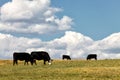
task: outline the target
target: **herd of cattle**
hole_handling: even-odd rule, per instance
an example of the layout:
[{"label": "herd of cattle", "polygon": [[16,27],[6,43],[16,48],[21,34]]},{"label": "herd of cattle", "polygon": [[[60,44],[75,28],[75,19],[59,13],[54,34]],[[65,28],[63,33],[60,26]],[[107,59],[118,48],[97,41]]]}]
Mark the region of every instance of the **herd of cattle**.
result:
[{"label": "herd of cattle", "polygon": [[[89,60],[93,59],[97,60],[97,55],[95,54],[89,54],[86,59]],[[70,56],[68,55],[63,55],[62,57],[63,61],[64,59],[71,60]]]},{"label": "herd of cattle", "polygon": [[14,52],[13,55],[13,65],[18,64],[18,60],[22,60],[20,61],[24,60],[25,61],[24,64],[28,64],[29,61],[31,64],[31,65],[36,64],[37,66],[36,60],[43,60],[45,65],[47,60],[50,65],[51,63],[51,59],[48,53],[44,51],[33,51],[35,52],[31,52],[31,54],[24,52]]},{"label": "herd of cattle", "polygon": [[[37,65],[36,60],[43,60],[45,65],[47,61],[48,62],[50,66],[52,60],[51,59],[48,53],[44,51],[34,51],[32,52],[31,53],[31,54],[24,52],[14,52],[13,55],[13,65],[17,64],[16,65],[18,64],[18,60],[25,61],[24,63],[24,65],[29,63],[27,62],[30,62],[32,66],[33,64]],[[97,60],[97,55],[95,54],[90,54],[87,56],[87,60],[93,59]],[[69,55],[63,55],[62,57],[63,61],[64,59],[71,60],[71,59]]]}]

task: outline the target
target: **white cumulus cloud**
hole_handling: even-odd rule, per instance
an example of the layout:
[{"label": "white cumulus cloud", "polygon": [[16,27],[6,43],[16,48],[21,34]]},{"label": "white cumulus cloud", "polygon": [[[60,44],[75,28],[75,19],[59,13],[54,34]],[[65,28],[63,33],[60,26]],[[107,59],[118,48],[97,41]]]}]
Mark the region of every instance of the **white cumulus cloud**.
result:
[{"label": "white cumulus cloud", "polygon": [[98,55],[98,59],[119,59],[120,57],[120,47],[119,43],[120,39],[120,33],[115,33],[107,37],[102,40],[96,41],[93,40],[89,37],[77,32],[71,31],[66,31],[65,35],[60,38],[57,38],[53,40],[49,41],[41,41],[41,40],[37,38],[29,39],[31,38],[20,37],[16,37],[9,34],[0,34],[0,53],[0,59],[12,59],[12,56],[13,52],[19,51],[20,52],[27,52],[36,51],[40,50],[39,51],[43,50],[48,52],[53,59],[61,59],[62,55],[65,54],[70,55],[72,59],[86,59],[87,55],[90,54],[96,54]]},{"label": "white cumulus cloud", "polygon": [[49,0],[12,0],[12,1],[5,4],[1,7],[0,16],[0,31],[9,32],[14,32],[18,33],[16,32],[23,33],[29,33],[33,34],[31,33],[43,34],[55,32],[63,31],[71,29],[71,26],[73,22],[72,23],[72,18],[71,18],[67,16],[63,16],[61,19],[54,14],[60,11],[63,11],[59,8],[51,7],[51,1]]},{"label": "white cumulus cloud", "polygon": [[16,37],[9,34],[4,34],[0,33],[0,50],[1,54],[0,52],[0,58],[3,59],[11,59],[12,57],[12,53],[17,51],[20,52],[18,51],[23,52],[25,51],[29,48],[33,48],[34,46],[34,48],[42,46],[42,44],[41,40],[37,39],[31,39],[23,37]]}]

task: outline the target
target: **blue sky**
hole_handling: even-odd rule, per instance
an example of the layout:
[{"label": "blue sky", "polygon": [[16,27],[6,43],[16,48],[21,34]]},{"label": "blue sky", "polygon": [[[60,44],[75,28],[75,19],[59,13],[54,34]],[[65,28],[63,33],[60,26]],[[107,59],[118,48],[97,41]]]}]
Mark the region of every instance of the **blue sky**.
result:
[{"label": "blue sky", "polygon": [[0,53],[0,59],[12,59],[12,53],[15,52],[20,51],[25,52],[38,51],[42,50],[48,52],[52,58],[62,58],[60,57],[64,54],[70,55],[73,58],[81,59],[85,59],[88,54],[96,54],[98,55],[98,59],[113,59],[115,58],[120,59],[120,4],[119,6],[120,0],[75,0],[77,1],[69,0],[0,0]]},{"label": "blue sky", "polygon": [[104,38],[115,32],[119,32],[120,30],[120,4],[119,6],[120,0],[79,0],[75,1],[71,0],[52,0],[53,6],[56,6],[62,8],[64,10],[61,15],[64,15],[65,14],[73,18],[74,20],[75,25],[74,26],[74,30],[84,34],[85,35],[86,35],[94,39],[95,40],[103,39]]},{"label": "blue sky", "polygon": [[[59,17],[63,17],[61,16],[66,15],[72,18],[74,23],[72,26],[72,30],[75,31],[79,32],[85,35],[90,37],[95,40],[99,40],[104,38],[108,36],[113,33],[118,32],[120,31],[119,28],[120,30],[120,21],[119,23],[120,19],[120,4],[119,6],[120,1],[118,0],[79,0],[75,1],[71,0],[51,0],[51,6],[59,8],[60,8],[64,11],[56,13],[56,15]],[[54,39],[55,37],[59,37],[63,35],[63,33],[59,33],[61,34],[54,34],[54,36],[52,35],[50,35],[51,37],[48,36],[48,40]],[[2,4],[5,3],[11,0],[1,0],[0,3],[0,5],[4,5]],[[46,40],[46,36],[45,38],[44,35],[36,35],[39,37],[43,38],[43,40]],[[18,34],[18,36],[20,36],[23,34]],[[29,36],[28,34],[27,36]]]}]

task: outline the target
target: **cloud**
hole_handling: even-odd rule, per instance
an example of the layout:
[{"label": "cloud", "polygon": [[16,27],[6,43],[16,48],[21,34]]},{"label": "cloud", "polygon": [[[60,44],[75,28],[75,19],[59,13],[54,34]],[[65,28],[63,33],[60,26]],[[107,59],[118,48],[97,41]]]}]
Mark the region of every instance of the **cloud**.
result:
[{"label": "cloud", "polygon": [[120,56],[120,42],[119,44],[120,37],[120,33],[114,33],[107,37],[101,40],[97,41],[93,41],[91,38],[80,33],[75,32],[71,31],[66,31],[65,35],[62,37],[58,39],[53,40],[51,44],[57,47],[58,48],[60,48],[57,50],[64,50],[64,52],[60,54],[63,55],[61,54],[67,54],[71,56],[73,58],[82,59],[86,59],[86,56],[89,54],[96,54],[98,55],[98,59],[114,59],[118,58],[119,60]]},{"label": "cloud", "polygon": [[[73,22],[72,18],[69,17],[65,15],[60,18],[54,14],[57,14],[55,13],[62,11],[62,9],[54,7],[51,7],[51,1],[49,0],[12,0],[12,1],[5,4],[0,8],[0,31],[4,33],[0,33],[0,59],[12,59],[12,54],[17,51],[28,52],[39,50],[43,50],[48,52],[52,58],[55,58],[60,59],[63,54],[65,54],[70,55],[73,60],[73,58],[78,59],[86,59],[86,56],[89,54],[96,54],[98,55],[98,59],[109,59],[120,58],[120,33],[114,33],[107,37],[101,40],[97,41],[92,40],[91,38],[80,33],[73,31],[69,31],[72,27]],[[54,39],[50,41],[42,41],[41,39],[37,38],[20,37],[14,36],[11,33],[19,34],[20,33],[24,34],[25,33],[32,35],[36,34],[52,34],[56,32],[62,32],[60,31],[65,32],[64,36]],[[5,33],[9,33],[10,34],[5,34]]]},{"label": "cloud", "polygon": [[94,41],[89,37],[77,32],[71,31],[66,31],[64,36],[60,37],[62,38],[57,38],[53,40],[49,41],[41,41],[41,40],[37,38],[29,39],[31,38],[20,37],[16,37],[9,34],[0,34],[0,52],[1,50],[0,58],[3,59],[12,59],[12,53],[18,51],[25,52],[29,52],[38,50],[42,51],[41,50],[47,51],[53,59],[61,59],[62,55],[65,54],[70,55],[72,59],[86,59],[86,56],[89,54],[96,54],[98,55],[98,59],[113,59],[120,58],[120,47],[119,43],[120,37],[120,33],[115,33],[107,37],[102,40],[96,41]]},{"label": "cloud", "polygon": [[119,44],[120,37],[120,33],[114,33],[109,36],[103,39],[98,41],[94,41],[94,44],[92,46],[88,47],[89,52],[92,53],[98,54],[98,58],[101,59],[111,59],[118,58],[119,60],[120,56],[120,42]]},{"label": "cloud", "polygon": [[[19,20],[17,21],[22,20],[29,20],[35,18],[41,18],[42,19],[44,17],[43,14],[46,10],[48,10],[50,4],[50,0],[43,0],[45,1],[41,0],[35,0],[31,1],[27,0],[12,0],[12,2],[9,2],[2,6],[1,9],[1,18],[2,20],[6,20],[10,21],[13,20],[14,21]],[[39,17],[38,15],[39,13]]]},{"label": "cloud", "polygon": [[42,41],[39,39],[31,39],[23,37],[18,37],[20,38],[11,35],[9,34],[2,34],[1,32],[0,37],[0,45],[1,43],[0,48],[0,53],[1,51],[0,56],[0,58],[3,59],[11,59],[12,57],[12,53],[18,51],[19,52],[20,51],[24,52],[25,51],[29,48],[33,48],[34,47],[35,48],[43,46],[42,45]]},{"label": "cloud", "polygon": [[90,38],[81,34],[82,33],[79,33],[71,31],[66,31],[65,35],[62,37],[58,39],[56,39],[50,42],[49,45],[51,45],[51,44],[55,46],[56,48],[57,46],[57,50],[60,50],[64,52],[60,53],[59,52],[60,56],[64,54],[70,55],[72,58],[84,58],[82,56],[86,55],[86,53],[84,51],[86,47],[87,45],[87,47],[93,44],[93,40]]},{"label": "cloud", "polygon": [[49,0],[12,0],[12,1],[5,4],[1,7],[0,16],[0,31],[8,32],[25,33],[29,33],[33,34],[31,33],[43,34],[47,34],[55,32],[64,31],[71,29],[71,28],[72,22],[73,24],[72,18],[71,18],[67,16],[63,16],[61,19],[54,14],[63,10],[59,8],[56,8],[49,6],[51,5],[51,1]]}]

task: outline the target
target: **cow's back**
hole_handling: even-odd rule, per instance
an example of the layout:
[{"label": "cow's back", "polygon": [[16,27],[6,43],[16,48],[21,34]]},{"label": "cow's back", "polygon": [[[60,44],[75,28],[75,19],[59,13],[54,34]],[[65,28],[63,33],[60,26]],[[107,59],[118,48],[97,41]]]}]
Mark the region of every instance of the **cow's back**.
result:
[{"label": "cow's back", "polygon": [[71,60],[70,56],[68,55],[63,55],[62,58],[63,59]]},{"label": "cow's back", "polygon": [[13,59],[22,60],[26,60],[30,59],[30,54],[29,53],[21,52],[14,52],[13,55]]},{"label": "cow's back", "polygon": [[97,60],[97,54],[90,54],[87,56],[87,60],[95,58],[93,59]]},{"label": "cow's back", "polygon": [[32,53],[31,51],[31,57],[34,59],[41,60],[45,59],[43,60],[50,60],[50,57],[48,53],[44,51],[33,51]]}]

